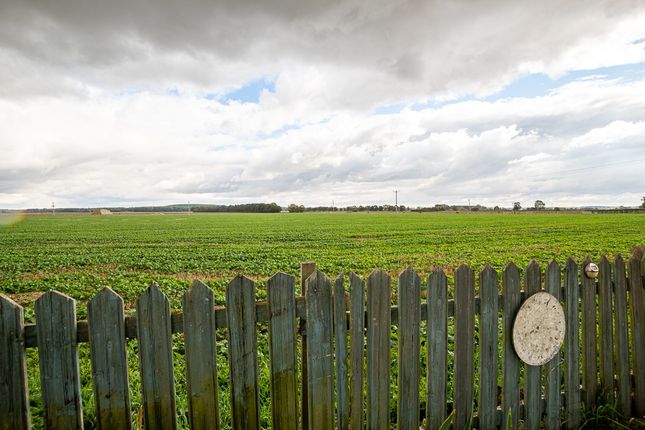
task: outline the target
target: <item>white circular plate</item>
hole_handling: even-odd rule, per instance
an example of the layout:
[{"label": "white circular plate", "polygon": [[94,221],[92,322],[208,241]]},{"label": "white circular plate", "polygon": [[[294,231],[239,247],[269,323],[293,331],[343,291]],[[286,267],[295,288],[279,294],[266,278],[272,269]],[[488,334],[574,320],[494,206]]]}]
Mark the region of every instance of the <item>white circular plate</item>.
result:
[{"label": "white circular plate", "polygon": [[548,363],[559,351],[564,341],[566,323],[563,308],[557,299],[551,294],[544,292],[538,292],[524,301],[519,310],[514,321],[512,337],[515,351],[521,360],[530,365],[537,366]]}]

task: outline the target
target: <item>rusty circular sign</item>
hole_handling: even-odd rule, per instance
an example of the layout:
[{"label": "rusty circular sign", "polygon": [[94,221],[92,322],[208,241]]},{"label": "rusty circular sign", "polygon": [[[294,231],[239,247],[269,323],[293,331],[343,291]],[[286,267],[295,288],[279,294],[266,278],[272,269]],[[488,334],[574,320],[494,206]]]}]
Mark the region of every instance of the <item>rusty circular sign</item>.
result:
[{"label": "rusty circular sign", "polygon": [[521,360],[530,365],[536,366],[546,364],[559,352],[564,340],[566,323],[563,308],[557,299],[551,294],[544,292],[538,292],[524,301],[519,310],[514,321],[512,337],[515,351]]}]

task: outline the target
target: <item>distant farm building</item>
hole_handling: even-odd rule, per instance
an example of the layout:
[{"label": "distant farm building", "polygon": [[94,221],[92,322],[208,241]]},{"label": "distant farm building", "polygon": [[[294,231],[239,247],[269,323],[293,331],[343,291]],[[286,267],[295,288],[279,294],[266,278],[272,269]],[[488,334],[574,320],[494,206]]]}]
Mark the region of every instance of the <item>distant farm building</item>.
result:
[{"label": "distant farm building", "polygon": [[93,209],[92,211],[92,215],[111,215],[112,213],[110,210],[106,209]]}]

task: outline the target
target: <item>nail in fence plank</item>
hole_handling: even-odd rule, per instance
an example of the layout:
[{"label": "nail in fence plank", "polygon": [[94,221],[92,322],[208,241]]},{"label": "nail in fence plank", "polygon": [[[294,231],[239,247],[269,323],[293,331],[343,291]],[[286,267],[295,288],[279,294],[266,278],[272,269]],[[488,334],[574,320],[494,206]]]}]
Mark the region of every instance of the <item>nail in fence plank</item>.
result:
[{"label": "nail in fence plank", "polygon": [[[520,375],[520,361],[514,350],[512,338],[512,333],[515,316],[520,306],[520,275],[519,270],[515,264],[510,261],[505,268],[503,274],[503,294],[504,304],[503,313],[504,317],[503,332],[504,342],[503,349],[503,428],[507,429],[511,428],[515,430],[519,428],[519,415],[520,397],[519,393]],[[508,424],[509,413],[511,417],[512,424]]]},{"label": "nail in fence plank", "polygon": [[255,298],[255,284],[249,279],[241,275],[236,277],[227,285],[226,298],[226,305],[228,329],[229,357],[231,388],[232,428],[237,429],[259,429],[259,418],[257,372],[257,350],[256,327]]},{"label": "nail in fence plank", "polygon": [[334,288],[334,297],[335,351],[336,370],[337,398],[337,415],[338,429],[347,429],[349,425],[349,402],[348,389],[347,344],[347,334],[346,330],[347,326],[346,300],[342,273],[335,281]]},{"label": "nail in fence plank", "polygon": [[[308,380],[307,371],[307,346],[306,323],[305,319],[300,319],[300,329],[302,345],[301,354],[302,359],[301,368],[301,395],[302,407],[301,420],[303,430],[306,430],[308,426],[308,390],[306,385]],[[301,262],[301,294],[303,298],[306,296],[306,279],[316,271],[316,262]]]},{"label": "nail in fence plank", "polygon": [[168,299],[154,282],[139,298],[136,305],[137,314],[138,339],[143,402],[144,422],[145,428],[166,429],[177,429],[175,409],[176,410],[175,389],[173,369],[171,322]]},{"label": "nail in fence plank", "polygon": [[479,332],[480,353],[479,424],[481,429],[495,428],[496,424],[497,398],[498,358],[498,277],[497,273],[489,264],[479,274],[480,296],[481,300],[480,309]]},{"label": "nail in fence plank", "polygon": [[282,273],[277,273],[267,281],[267,296],[270,315],[269,320],[269,337],[271,372],[272,424],[275,429],[296,430],[298,423],[298,406],[296,376],[296,331],[295,300],[295,277]]},{"label": "nail in fence plank", "polygon": [[631,295],[632,329],[633,364],[634,384],[634,411],[635,416],[645,416],[645,299],[643,289],[643,283],[641,269],[641,262],[637,255],[633,255],[630,259],[629,264],[630,291]]},{"label": "nail in fence plank", "polygon": [[[560,350],[551,361],[546,366],[546,408],[545,427],[550,430],[555,430],[561,428],[560,420],[561,400],[561,376],[560,365],[562,357],[562,353]],[[552,260],[547,267],[545,277],[545,285],[546,291],[560,301],[561,299],[561,278],[560,267],[556,261]]]},{"label": "nail in fence plank", "polygon": [[24,342],[24,321],[23,308],[5,296],[0,295],[0,399],[4,399],[0,403],[0,429],[30,429],[31,425],[29,412],[28,391]]},{"label": "nail in fence plank", "polygon": [[606,257],[602,256],[599,265],[599,286],[600,340],[600,369],[601,367],[600,379],[601,389],[613,397],[614,385],[613,348],[613,327],[612,292],[611,267]]},{"label": "nail in fence plank", "polygon": [[330,280],[321,271],[317,271],[306,280],[306,311],[308,343],[308,353],[307,357],[308,367],[308,397],[309,429],[334,429],[333,386],[332,335],[333,325],[332,294]]},{"label": "nail in fence plank", "polygon": [[427,331],[427,397],[426,416],[429,430],[439,429],[446,418],[447,390],[447,376],[448,372],[447,359],[447,279],[442,269],[436,269],[428,276],[427,313],[428,326]]},{"label": "nail in fence plank", "polygon": [[[541,366],[536,366],[526,365],[526,379],[525,398],[526,412],[525,429],[531,430],[540,428],[541,412],[541,385],[540,376]],[[534,294],[540,291],[541,279],[540,267],[535,260],[531,260],[526,270],[525,279],[525,300]]]},{"label": "nail in fence plank", "polygon": [[621,256],[617,256],[614,261],[613,265],[614,269],[615,295],[615,332],[616,354],[616,366],[618,393],[618,403],[620,412],[626,417],[631,417],[631,386],[629,360],[628,328],[627,317],[627,290],[625,266],[624,260]]},{"label": "nail in fence plank", "polygon": [[128,368],[126,351],[125,322],[122,298],[109,288],[105,288],[88,303],[88,322],[94,396],[98,426],[102,429],[122,428],[128,430],[131,426]]},{"label": "nail in fence plank", "polygon": [[566,399],[566,427],[569,429],[579,429],[581,422],[581,406],[580,379],[579,368],[580,362],[579,329],[579,302],[580,290],[578,282],[578,268],[576,263],[570,258],[566,262],[565,273],[566,311],[566,324],[567,332],[565,336],[565,377]]},{"label": "nail in fence plank", "polygon": [[583,374],[584,402],[589,410],[595,406],[597,393],[597,365],[596,361],[597,357],[596,326],[596,284],[594,279],[589,278],[585,275],[584,270],[591,261],[588,257],[583,264],[583,268],[581,272],[582,285],[583,325]]},{"label": "nail in fence plank", "polygon": [[398,424],[399,430],[410,429],[419,429],[419,387],[420,365],[420,278],[412,268],[408,268],[399,275],[398,288],[398,394],[397,402]]},{"label": "nail in fence plank", "polygon": [[454,424],[456,428],[470,428],[472,424],[474,377],[474,295],[474,275],[469,266],[461,265],[455,272],[455,367],[454,371],[455,383],[455,419]]},{"label": "nail in fence plank", "polygon": [[183,299],[186,369],[189,409],[189,422],[192,429],[219,429],[218,399],[218,384],[216,358],[217,353],[216,342],[216,328],[213,291],[205,284],[196,279],[184,295]]},{"label": "nail in fence plank", "polygon": [[41,386],[44,405],[45,428],[83,428],[82,408],[76,336],[76,317],[75,300],[56,291],[49,291],[36,300],[35,304]]},{"label": "nail in fence plank", "polygon": [[368,429],[389,429],[390,413],[389,403],[390,397],[389,382],[390,368],[390,325],[391,321],[390,306],[390,276],[380,270],[373,270],[367,279],[367,312],[368,318],[367,341],[367,377],[368,399],[367,425]]},{"label": "nail in fence plank", "polygon": [[350,284],[350,353],[351,385],[350,416],[352,429],[363,429],[363,416],[364,412],[363,405],[363,382],[364,350],[365,346],[364,331],[365,324],[364,283],[360,278],[351,272],[349,276]]}]

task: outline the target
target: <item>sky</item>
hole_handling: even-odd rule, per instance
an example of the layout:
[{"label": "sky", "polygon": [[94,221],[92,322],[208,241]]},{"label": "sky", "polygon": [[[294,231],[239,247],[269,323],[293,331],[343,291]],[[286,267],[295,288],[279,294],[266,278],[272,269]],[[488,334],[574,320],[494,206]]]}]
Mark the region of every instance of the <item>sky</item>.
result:
[{"label": "sky", "polygon": [[645,2],[641,0],[445,1],[173,1],[61,1],[0,0],[0,208],[79,207],[155,205],[192,202],[222,204],[266,202],[325,205],[393,204],[396,190],[399,204],[415,207],[447,203],[510,207],[517,200],[526,208],[540,198],[549,206],[638,206],[645,191]]}]

